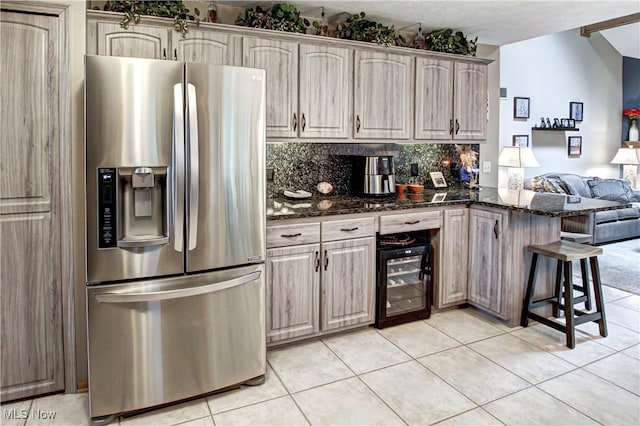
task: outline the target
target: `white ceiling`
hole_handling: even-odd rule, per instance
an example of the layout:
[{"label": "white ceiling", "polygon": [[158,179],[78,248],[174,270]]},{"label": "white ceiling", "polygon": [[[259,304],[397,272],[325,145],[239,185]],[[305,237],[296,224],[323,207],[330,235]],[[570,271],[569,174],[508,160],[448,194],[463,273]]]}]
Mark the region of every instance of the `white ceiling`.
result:
[{"label": "white ceiling", "polygon": [[[469,38],[478,37],[478,43],[499,46],[566,30],[640,12],[640,0],[579,0],[538,1],[506,0],[497,1],[477,0],[414,0],[406,1],[396,0],[374,1],[295,0],[283,2],[295,5],[303,15],[320,17],[320,10],[313,10],[324,5],[327,18],[343,12],[358,13],[364,10],[367,18],[387,25],[394,25],[398,29],[421,22],[425,31],[444,28],[460,30]],[[221,0],[217,2],[236,6],[253,7],[257,4],[264,6],[270,6],[278,1],[250,1]],[[412,26],[408,31],[416,31],[418,26]],[[635,41],[640,37],[636,29]]]}]

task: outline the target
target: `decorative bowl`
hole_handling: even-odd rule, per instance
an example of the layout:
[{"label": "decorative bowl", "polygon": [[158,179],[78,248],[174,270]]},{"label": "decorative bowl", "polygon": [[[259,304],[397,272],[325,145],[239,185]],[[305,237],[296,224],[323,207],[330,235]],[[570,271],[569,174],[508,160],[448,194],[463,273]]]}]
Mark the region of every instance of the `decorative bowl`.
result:
[{"label": "decorative bowl", "polygon": [[396,183],[395,188],[396,186],[396,193],[403,193],[405,192],[407,188],[407,184],[401,183]]}]

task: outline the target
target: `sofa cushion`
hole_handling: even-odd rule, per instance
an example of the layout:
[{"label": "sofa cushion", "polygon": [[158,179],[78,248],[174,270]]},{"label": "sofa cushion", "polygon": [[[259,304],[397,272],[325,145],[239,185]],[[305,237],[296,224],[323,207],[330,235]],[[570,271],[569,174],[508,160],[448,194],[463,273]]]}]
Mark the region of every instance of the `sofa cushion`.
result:
[{"label": "sofa cushion", "polygon": [[587,183],[589,180],[593,180],[596,178],[583,178],[582,176],[566,173],[568,174],[559,174],[558,177],[563,183],[567,187],[569,195],[577,195],[590,198],[592,197],[591,191]]},{"label": "sofa cushion", "polygon": [[531,189],[538,192],[549,192],[553,193],[568,194],[562,187],[559,180],[553,177],[549,177],[535,176],[530,181]]},{"label": "sofa cushion", "polygon": [[640,210],[636,208],[623,208],[625,209],[614,210],[617,212],[619,220],[623,220],[636,219],[640,218]]},{"label": "sofa cushion", "polygon": [[596,224],[606,223],[610,222],[614,222],[618,221],[618,215],[617,210],[608,210],[606,211],[601,211],[595,212],[594,219]]},{"label": "sofa cushion", "polygon": [[591,191],[591,196],[594,198],[623,202],[630,202],[633,194],[628,182],[620,179],[600,179],[596,180],[589,180],[587,183]]}]

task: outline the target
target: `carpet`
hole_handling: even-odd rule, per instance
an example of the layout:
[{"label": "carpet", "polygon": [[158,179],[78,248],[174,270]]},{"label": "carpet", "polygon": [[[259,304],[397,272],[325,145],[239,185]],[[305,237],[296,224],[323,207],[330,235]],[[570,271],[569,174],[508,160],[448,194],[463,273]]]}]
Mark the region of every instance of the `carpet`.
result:
[{"label": "carpet", "polygon": [[603,250],[603,254],[598,257],[601,279],[602,284],[632,293],[640,296],[640,238],[614,243],[599,245]]}]

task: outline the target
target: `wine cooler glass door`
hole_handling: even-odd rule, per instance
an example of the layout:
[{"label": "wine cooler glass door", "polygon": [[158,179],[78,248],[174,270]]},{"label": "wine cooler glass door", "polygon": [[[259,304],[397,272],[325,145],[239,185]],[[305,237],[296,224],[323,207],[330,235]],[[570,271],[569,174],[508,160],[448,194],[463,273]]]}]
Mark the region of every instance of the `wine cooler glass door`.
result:
[{"label": "wine cooler glass door", "polygon": [[427,282],[424,275],[423,254],[409,256],[386,260],[386,318],[406,313],[425,309],[427,300]]}]

